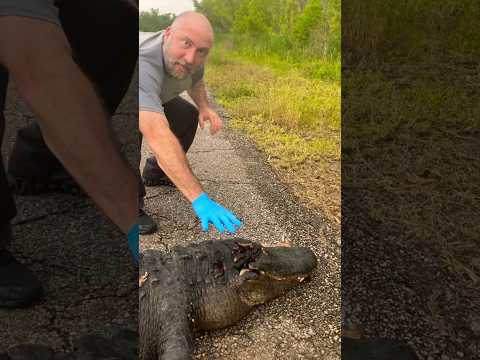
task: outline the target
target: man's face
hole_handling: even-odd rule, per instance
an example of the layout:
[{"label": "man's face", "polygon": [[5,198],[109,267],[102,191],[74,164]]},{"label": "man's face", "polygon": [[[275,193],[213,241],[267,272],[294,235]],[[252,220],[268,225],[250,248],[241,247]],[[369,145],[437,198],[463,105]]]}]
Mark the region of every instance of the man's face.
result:
[{"label": "man's face", "polygon": [[164,35],[164,46],[163,50],[166,69],[166,73],[177,79],[182,79],[192,74],[200,68],[205,63],[209,50],[212,45],[211,37],[207,34],[203,34],[200,32],[196,32],[192,29],[186,27],[172,31],[171,27],[166,29]]}]

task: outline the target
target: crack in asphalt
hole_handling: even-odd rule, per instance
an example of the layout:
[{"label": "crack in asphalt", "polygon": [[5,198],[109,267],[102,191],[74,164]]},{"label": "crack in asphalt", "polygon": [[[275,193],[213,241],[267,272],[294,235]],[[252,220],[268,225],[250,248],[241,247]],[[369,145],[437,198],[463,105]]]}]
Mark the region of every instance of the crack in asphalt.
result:
[{"label": "crack in asphalt", "polygon": [[78,206],[69,207],[69,209],[61,210],[36,216],[23,219],[12,222],[12,226],[22,225],[31,223],[46,219],[47,218],[51,216],[62,215],[67,214],[79,209],[85,209],[89,207],[94,207],[94,205],[89,203],[84,203],[82,204],[75,204]]}]

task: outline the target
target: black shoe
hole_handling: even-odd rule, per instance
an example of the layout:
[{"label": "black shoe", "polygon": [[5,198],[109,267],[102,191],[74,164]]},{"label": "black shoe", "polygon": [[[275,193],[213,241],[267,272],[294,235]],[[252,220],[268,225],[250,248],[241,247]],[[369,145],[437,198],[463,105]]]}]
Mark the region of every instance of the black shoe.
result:
[{"label": "black shoe", "polygon": [[144,210],[140,209],[139,212],[139,232],[142,236],[143,235],[151,234],[157,231],[157,225],[151,216],[144,212]]},{"label": "black shoe", "polygon": [[173,187],[175,186],[171,180],[167,176],[160,168],[157,163],[155,157],[149,157],[146,161],[145,165],[143,169],[142,174],[143,181],[146,186],[169,186]]},{"label": "black shoe", "polygon": [[39,281],[27,267],[18,262],[8,250],[4,249],[0,251],[0,307],[10,307],[8,308],[24,307],[29,305],[40,298],[42,294],[42,287]]}]

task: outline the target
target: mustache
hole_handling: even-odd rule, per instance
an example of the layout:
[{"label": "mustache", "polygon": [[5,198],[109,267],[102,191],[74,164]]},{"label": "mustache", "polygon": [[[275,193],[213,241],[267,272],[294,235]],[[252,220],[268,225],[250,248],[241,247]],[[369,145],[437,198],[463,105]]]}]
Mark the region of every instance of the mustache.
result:
[{"label": "mustache", "polygon": [[180,65],[187,69],[190,72],[192,70],[192,66],[184,62],[176,61],[175,60],[174,64]]}]

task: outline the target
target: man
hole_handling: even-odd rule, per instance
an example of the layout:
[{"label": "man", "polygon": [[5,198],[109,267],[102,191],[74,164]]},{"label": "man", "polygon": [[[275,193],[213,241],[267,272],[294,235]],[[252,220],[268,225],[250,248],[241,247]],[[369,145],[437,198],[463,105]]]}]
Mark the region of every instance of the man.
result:
[{"label": "man", "polygon": [[[111,0],[98,2],[86,1],[57,0],[55,4],[58,9],[58,17],[67,38],[73,50],[73,56],[76,62],[92,82],[101,98],[108,115],[112,116],[126,93],[136,66],[138,55],[134,50],[138,28],[138,6],[127,0]],[[34,123],[19,130],[8,164],[8,177],[17,196],[34,195],[55,191],[77,194],[82,192],[71,176],[46,145],[38,124]],[[147,234],[156,231],[156,223],[140,208],[139,224],[141,233]],[[140,185],[141,193],[144,185]],[[45,4],[49,0],[42,0]]]},{"label": "man", "polygon": [[[139,128],[155,157],[147,159],[143,174],[145,185],[155,185],[163,183],[170,179],[192,205],[193,209],[201,222],[202,229],[207,232],[210,222],[220,232],[228,231],[234,233],[241,224],[234,214],[209,198],[192,172],[185,155],[193,141],[198,124],[203,129],[206,122],[210,122],[210,129],[212,136],[222,128],[222,121],[216,112],[211,109],[208,103],[203,79],[204,65],[213,42],[213,30],[206,17],[191,10],[179,15],[170,26],[163,31],[152,35],[140,44],[139,61],[140,74],[139,79]],[[177,95],[186,90],[197,105],[198,109]]]},{"label": "man", "polygon": [[[81,38],[77,25],[83,24],[83,31],[98,31],[101,23],[107,28],[116,22],[120,38],[115,44],[136,42],[138,9],[136,5],[127,0],[106,0],[99,2],[84,2],[61,0],[54,4],[53,0],[1,0],[0,8],[0,143],[2,139],[5,123],[4,110],[7,87],[9,78],[16,84],[16,89],[33,111],[46,144],[74,178],[104,212],[127,236],[132,256],[138,261],[138,177],[122,157],[116,146],[112,132],[108,125],[108,113],[117,106],[121,98],[120,94],[126,90],[129,80],[124,78],[116,84],[112,76],[134,71],[136,51],[120,48],[122,56],[130,59],[124,63],[116,57],[105,59],[100,44],[108,47],[109,43],[97,44],[98,53],[88,52],[88,45],[96,40],[93,36]],[[29,269],[19,263],[5,247],[11,239],[10,220],[16,215],[16,209],[0,156],[0,307],[16,307],[28,305],[42,294],[41,285]],[[104,11],[102,17],[93,22],[89,20],[101,7]],[[32,128],[25,133],[36,137],[36,129]],[[102,79],[101,75],[109,68],[115,68]],[[99,79],[96,88],[88,77]],[[102,64],[98,69],[95,65],[96,60]],[[118,87],[120,92],[111,92]],[[121,38],[130,34],[130,38]]]}]

